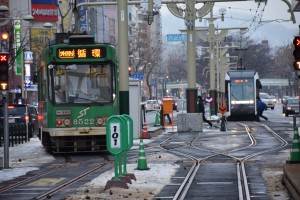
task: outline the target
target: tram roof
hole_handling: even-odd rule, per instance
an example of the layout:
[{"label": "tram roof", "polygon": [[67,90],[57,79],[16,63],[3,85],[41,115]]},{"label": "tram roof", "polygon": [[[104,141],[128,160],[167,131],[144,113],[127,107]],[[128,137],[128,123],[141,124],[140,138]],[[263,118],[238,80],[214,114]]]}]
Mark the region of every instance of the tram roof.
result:
[{"label": "tram roof", "polygon": [[237,70],[235,71],[228,71],[227,74],[232,78],[252,78],[258,73],[254,70]]}]

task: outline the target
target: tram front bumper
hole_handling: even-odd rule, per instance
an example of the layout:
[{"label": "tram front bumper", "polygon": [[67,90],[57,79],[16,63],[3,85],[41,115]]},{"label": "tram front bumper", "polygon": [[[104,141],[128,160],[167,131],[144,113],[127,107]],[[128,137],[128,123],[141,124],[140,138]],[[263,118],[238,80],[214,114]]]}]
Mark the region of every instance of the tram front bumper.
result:
[{"label": "tram front bumper", "polygon": [[104,127],[98,127],[88,128],[84,127],[86,128],[57,128],[49,129],[48,131],[44,129],[45,131],[49,132],[49,133],[51,137],[74,136],[91,136],[102,135],[106,135],[106,128]]}]

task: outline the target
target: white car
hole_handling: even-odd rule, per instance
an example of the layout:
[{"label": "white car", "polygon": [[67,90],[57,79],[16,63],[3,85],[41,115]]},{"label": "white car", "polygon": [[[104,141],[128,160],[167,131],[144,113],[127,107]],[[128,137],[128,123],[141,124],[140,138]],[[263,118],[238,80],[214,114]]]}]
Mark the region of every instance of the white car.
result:
[{"label": "white car", "polygon": [[160,110],[160,106],[158,102],[156,101],[158,100],[147,100],[145,103],[145,111],[147,112],[151,111],[155,111]]},{"label": "white car", "polygon": [[272,109],[272,111],[275,107],[275,103],[272,99],[269,94],[265,93],[259,93],[259,95],[261,99],[267,106],[267,107]]}]

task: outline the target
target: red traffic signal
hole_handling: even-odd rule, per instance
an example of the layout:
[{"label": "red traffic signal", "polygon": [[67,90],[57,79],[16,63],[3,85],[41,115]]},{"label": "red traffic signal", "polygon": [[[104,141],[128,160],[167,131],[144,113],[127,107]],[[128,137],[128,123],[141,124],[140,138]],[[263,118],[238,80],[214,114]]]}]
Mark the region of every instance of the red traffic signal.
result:
[{"label": "red traffic signal", "polygon": [[294,37],[293,43],[295,48],[300,48],[300,36],[295,36],[297,37]]},{"label": "red traffic signal", "polygon": [[0,53],[0,90],[8,90],[9,76],[9,71],[8,58],[9,60],[8,54]]},{"label": "red traffic signal", "polygon": [[9,60],[8,54],[1,54],[0,52],[0,63],[8,63],[8,58]]},{"label": "red traffic signal", "polygon": [[300,64],[299,66],[300,62],[300,36],[296,36],[296,38],[295,36],[293,42],[294,46],[294,50],[293,53],[295,60],[293,65],[295,69],[296,70],[300,70]]}]

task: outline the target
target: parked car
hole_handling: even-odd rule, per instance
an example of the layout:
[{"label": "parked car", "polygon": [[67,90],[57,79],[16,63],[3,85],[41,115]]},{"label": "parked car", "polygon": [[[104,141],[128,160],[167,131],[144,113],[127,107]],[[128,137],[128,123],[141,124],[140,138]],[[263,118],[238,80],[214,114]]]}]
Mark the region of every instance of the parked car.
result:
[{"label": "parked car", "polygon": [[298,114],[299,112],[299,100],[296,96],[295,98],[288,98],[286,101],[285,110],[284,114],[285,112],[285,116],[289,116],[291,114]]},{"label": "parked car", "polygon": [[[29,137],[33,137],[34,132],[38,125],[38,118],[37,111],[35,107],[31,105],[27,105],[27,107],[28,115],[26,112],[26,105],[22,104],[11,104],[13,105],[8,105],[8,122],[9,124],[18,123],[26,123],[26,119],[28,116],[28,119]],[[4,115],[4,110],[3,105],[1,105],[0,110],[0,123],[3,123]]]},{"label": "parked car", "polygon": [[287,100],[290,99],[296,99],[294,98],[299,99],[298,95],[297,97],[295,97],[285,96],[283,101],[282,102],[282,113],[284,113],[285,114],[287,106]]},{"label": "parked car", "polygon": [[171,98],[172,100],[173,110],[176,110],[178,113],[178,109],[177,102],[172,96],[166,96],[163,98]]},{"label": "parked car", "polygon": [[259,93],[259,95],[261,99],[267,106],[267,107],[272,109],[273,111],[275,107],[275,102],[271,99],[270,95],[266,93]]},{"label": "parked car", "polygon": [[283,96],[281,100],[281,103],[284,104],[285,103],[287,98],[289,98],[289,96]]},{"label": "parked car", "polygon": [[160,110],[160,106],[157,100],[147,100],[145,103],[145,111],[147,112],[151,111],[155,111]]}]

